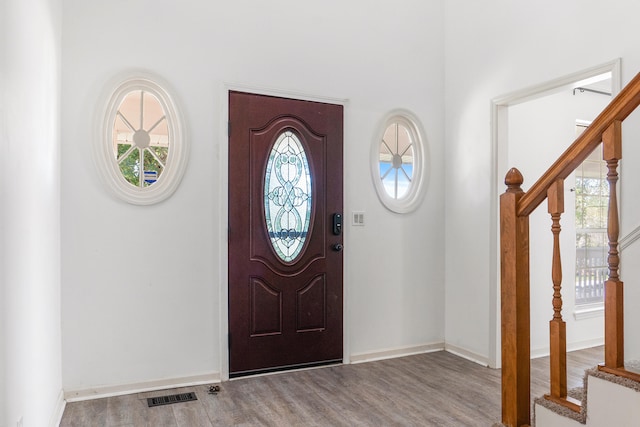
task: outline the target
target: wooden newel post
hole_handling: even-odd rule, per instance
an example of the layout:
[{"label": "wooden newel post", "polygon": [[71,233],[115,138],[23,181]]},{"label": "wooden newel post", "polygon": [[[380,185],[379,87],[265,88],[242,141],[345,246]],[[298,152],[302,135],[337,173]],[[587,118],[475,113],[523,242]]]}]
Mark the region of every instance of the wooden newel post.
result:
[{"label": "wooden newel post", "polygon": [[622,137],[621,132],[622,122],[614,121],[605,131],[602,136],[603,146],[603,158],[607,164],[608,170],[607,179],[609,183],[608,233],[609,243],[609,254],[608,258],[609,272],[609,277],[605,284],[605,366],[612,369],[624,367],[623,293],[623,283],[619,278],[619,257],[618,248],[619,222],[617,202],[617,188],[618,174],[617,170],[618,162],[622,157]]},{"label": "wooden newel post", "polygon": [[513,167],[505,176],[506,192],[500,196],[501,267],[502,367],[502,423],[512,427],[530,424],[530,305],[529,282],[529,216],[518,217],[517,213],[518,203],[524,193],[521,187],[523,180],[522,174]]},{"label": "wooden newel post", "polygon": [[553,245],[552,268],[553,296],[553,307],[554,313],[550,325],[550,398],[563,399],[567,397],[566,345],[566,323],[562,317],[562,297],[561,293],[562,273],[559,238],[561,229],[560,220],[561,215],[564,211],[564,180],[558,180],[551,185],[547,191],[548,211],[552,220]]}]

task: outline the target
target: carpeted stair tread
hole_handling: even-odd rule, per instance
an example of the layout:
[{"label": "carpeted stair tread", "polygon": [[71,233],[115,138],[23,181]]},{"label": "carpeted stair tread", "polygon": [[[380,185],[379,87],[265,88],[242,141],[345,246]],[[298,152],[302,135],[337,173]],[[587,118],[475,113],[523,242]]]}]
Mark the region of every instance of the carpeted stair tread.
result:
[{"label": "carpeted stair tread", "polygon": [[537,404],[550,410],[551,411],[563,416],[577,421],[582,424],[586,424],[586,408],[587,404],[586,399],[586,374],[584,380],[585,386],[583,387],[579,387],[568,390],[567,395],[579,401],[581,406],[580,412],[576,412],[564,406],[541,397],[534,399],[534,413],[532,425],[535,426],[535,405]]},{"label": "carpeted stair tread", "polygon": [[[574,388],[568,391],[567,395],[581,402],[581,409],[579,413],[571,410],[563,406],[548,400],[543,397],[534,398],[534,410],[532,426],[535,426],[535,408],[537,404],[565,417],[576,420],[582,424],[586,424],[587,412],[588,390],[588,377],[591,376],[605,380],[631,389],[640,393],[640,383],[630,379],[603,372],[596,367],[585,371],[583,382],[583,387]],[[637,365],[640,369],[640,364]]]}]

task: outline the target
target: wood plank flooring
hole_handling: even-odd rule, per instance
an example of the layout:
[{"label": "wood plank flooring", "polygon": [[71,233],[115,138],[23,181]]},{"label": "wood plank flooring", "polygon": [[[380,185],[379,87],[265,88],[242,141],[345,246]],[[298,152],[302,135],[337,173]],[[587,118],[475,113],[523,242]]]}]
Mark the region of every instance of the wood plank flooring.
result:
[{"label": "wood plank flooring", "polygon": [[[199,386],[68,403],[60,426],[123,427],[137,426],[169,427],[228,426],[489,426],[501,419],[500,370],[489,369],[446,352],[437,352],[353,365],[343,365],[232,380],[221,384],[221,391],[216,395],[209,395],[207,386]],[[604,358],[602,346],[568,354],[569,388],[581,386],[584,369],[593,367]],[[548,392],[548,358],[532,359],[532,398]],[[195,391],[198,400],[148,408],[146,398]]]}]

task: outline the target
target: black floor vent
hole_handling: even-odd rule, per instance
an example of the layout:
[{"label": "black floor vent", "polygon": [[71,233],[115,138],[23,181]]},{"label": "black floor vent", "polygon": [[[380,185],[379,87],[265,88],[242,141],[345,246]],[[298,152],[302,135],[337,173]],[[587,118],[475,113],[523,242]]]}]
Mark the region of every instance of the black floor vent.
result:
[{"label": "black floor vent", "polygon": [[197,398],[194,392],[190,392],[188,393],[184,393],[172,395],[162,396],[150,398],[147,399],[148,407],[151,407],[163,405],[197,400]]}]

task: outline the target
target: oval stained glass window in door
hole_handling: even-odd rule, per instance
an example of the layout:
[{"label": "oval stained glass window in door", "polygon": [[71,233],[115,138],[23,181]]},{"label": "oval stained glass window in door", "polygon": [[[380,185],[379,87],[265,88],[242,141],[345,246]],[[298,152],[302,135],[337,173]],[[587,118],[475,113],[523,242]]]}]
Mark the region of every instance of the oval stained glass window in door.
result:
[{"label": "oval stained glass window in door", "polygon": [[294,261],[301,253],[309,231],[312,206],[312,182],[307,157],[299,138],[292,131],[284,131],[277,138],[269,155],[264,182],[264,201],[266,226],[270,241],[276,253],[281,260],[288,263]]}]

